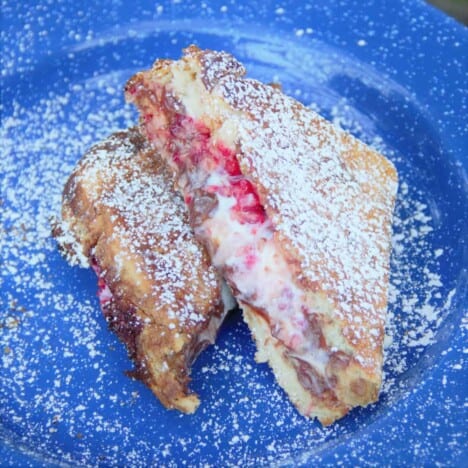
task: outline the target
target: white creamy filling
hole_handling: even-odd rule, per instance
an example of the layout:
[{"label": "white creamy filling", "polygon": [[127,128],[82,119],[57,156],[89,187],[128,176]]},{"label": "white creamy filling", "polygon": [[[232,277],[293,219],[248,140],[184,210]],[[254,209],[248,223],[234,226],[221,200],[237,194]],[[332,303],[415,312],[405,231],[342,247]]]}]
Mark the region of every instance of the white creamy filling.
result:
[{"label": "white creamy filling", "polygon": [[[307,362],[326,379],[326,367],[329,361],[329,353],[319,347],[310,329],[310,325],[305,314],[306,301],[303,293],[294,283],[290,269],[276,247],[272,238],[272,232],[268,221],[261,226],[254,224],[241,224],[231,214],[231,209],[237,204],[235,198],[216,194],[218,203],[217,208],[210,213],[210,218],[197,228],[197,234],[209,239],[212,246],[216,247],[212,260],[216,267],[227,268],[229,279],[240,292],[239,299],[263,310],[268,314],[273,334],[292,349],[291,354]],[[217,124],[221,119],[224,124],[212,126],[212,142],[220,141],[230,149],[234,149],[237,138],[237,125],[234,119],[232,109],[227,109],[222,99],[209,99],[205,88],[200,82],[200,71],[195,69],[190,73],[183,67],[172,67],[173,78],[171,83],[176,95],[180,97],[188,115],[195,120],[210,121],[209,116],[217,115]],[[215,171],[209,174],[206,185],[229,185],[229,174]],[[228,118],[220,119],[224,115]]]},{"label": "white creamy filling", "polygon": [[186,69],[182,67],[174,67],[172,69],[172,87],[178,91],[178,95],[181,99],[188,114],[192,116],[196,119],[200,118],[202,116],[201,112],[204,108],[203,103],[203,96],[201,92],[202,86],[197,82],[192,73],[188,73]]},{"label": "white creamy filling", "polygon": [[200,120],[207,122],[210,120],[210,116],[217,116],[216,122],[219,122],[221,116],[230,116],[231,118],[225,118],[221,126],[216,125],[212,134],[213,141],[220,141],[229,148],[234,149],[238,131],[236,122],[232,117],[237,112],[227,106],[222,98],[216,97],[216,92],[209,96],[207,91],[200,78],[200,70],[196,68],[192,65],[192,69],[188,72],[185,64],[172,67],[172,80],[171,87],[176,91],[175,95],[179,97],[183,104],[187,115],[197,121]]},{"label": "white creamy filling", "polygon": [[224,280],[221,280],[221,296],[224,308],[224,312],[223,317],[230,311],[234,309],[236,306],[236,301],[232,294],[230,289],[229,287]]},{"label": "white creamy filling", "polygon": [[[211,315],[208,325],[205,329],[200,332],[196,338],[199,343],[209,342],[207,343],[214,344],[218,331],[228,312],[236,307],[236,302],[228,286],[224,280],[221,280],[221,296],[223,304],[223,311],[219,316]],[[198,354],[191,356],[192,363],[198,356]],[[199,352],[203,350],[200,348]]]},{"label": "white creamy filling", "polygon": [[[212,259],[215,266],[224,268],[229,279],[240,292],[239,299],[265,311],[268,315],[273,334],[290,348],[292,355],[307,362],[323,375],[329,360],[329,353],[319,347],[310,330],[310,325],[304,311],[307,307],[304,294],[294,283],[290,269],[274,243],[271,228],[268,220],[261,225],[255,224],[242,224],[236,220],[231,211],[236,204],[235,196],[224,196],[216,193],[218,203],[216,208],[210,213],[210,217],[198,228],[200,236],[209,237],[213,246],[216,246]],[[217,172],[209,176],[206,185],[228,185],[228,175]]]}]

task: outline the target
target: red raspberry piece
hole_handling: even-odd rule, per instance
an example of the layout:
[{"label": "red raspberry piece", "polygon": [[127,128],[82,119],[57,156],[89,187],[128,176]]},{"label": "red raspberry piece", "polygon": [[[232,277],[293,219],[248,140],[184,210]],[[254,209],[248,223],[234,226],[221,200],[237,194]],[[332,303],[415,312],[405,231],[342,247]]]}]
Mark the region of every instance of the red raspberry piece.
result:
[{"label": "red raspberry piece", "polygon": [[[181,168],[189,162],[195,166],[202,164],[205,171],[209,172],[222,170],[226,173],[229,184],[223,185],[215,185],[207,186],[203,189],[209,193],[217,193],[223,196],[234,197],[236,201],[235,206],[230,210],[240,223],[255,224],[263,224],[266,219],[266,214],[260,203],[258,195],[252,183],[243,177],[239,163],[233,151],[219,142],[216,146],[210,145],[211,133],[209,128],[203,124],[180,114],[175,114],[173,122],[169,131],[175,140],[182,139],[190,149],[187,155],[183,155],[177,149],[173,150],[173,161]],[[191,197],[186,197],[186,203],[191,203]],[[153,117],[148,113],[148,119]]]},{"label": "red raspberry piece", "polygon": [[172,158],[175,164],[180,168],[182,168],[184,164],[183,162],[179,151],[174,151]]},{"label": "red raspberry piece", "polygon": [[231,176],[238,176],[242,174],[241,171],[239,163],[236,158],[227,148],[222,148],[221,152],[224,157],[224,166],[227,173]]}]

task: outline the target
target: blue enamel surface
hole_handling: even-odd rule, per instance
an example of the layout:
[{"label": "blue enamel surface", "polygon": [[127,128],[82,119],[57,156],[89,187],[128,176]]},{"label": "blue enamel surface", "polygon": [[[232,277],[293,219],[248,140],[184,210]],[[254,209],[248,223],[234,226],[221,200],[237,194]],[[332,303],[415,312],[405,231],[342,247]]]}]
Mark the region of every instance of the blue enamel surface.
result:
[{"label": "blue enamel surface", "polygon": [[[44,465],[64,463],[72,465],[247,465],[374,464],[461,465],[468,459],[466,398],[467,250],[467,109],[468,34],[463,27],[419,1],[264,2],[255,6],[241,2],[142,2],[130,2],[4,2],[2,6],[2,109],[1,207],[0,338],[2,365],[0,384],[0,461],[5,465]],[[89,146],[116,129],[136,122],[135,110],[124,104],[121,88],[134,71],[149,67],[157,57],[178,58],[181,48],[193,42],[203,47],[230,51],[246,65],[249,75],[266,81],[279,80],[287,92],[385,153],[396,165],[400,177],[392,261],[389,333],[393,338],[386,351],[385,382],[379,403],[354,412],[328,429],[299,417],[275,382],[268,367],[254,363],[254,345],[239,315],[231,316],[222,329],[217,344],[202,354],[193,369],[193,386],[203,402],[195,416],[185,416],[164,410],[145,387],[123,375],[130,366],[122,345],[107,330],[95,296],[95,279],[91,272],[67,266],[49,235],[49,218],[59,207],[61,188],[76,161]]]}]

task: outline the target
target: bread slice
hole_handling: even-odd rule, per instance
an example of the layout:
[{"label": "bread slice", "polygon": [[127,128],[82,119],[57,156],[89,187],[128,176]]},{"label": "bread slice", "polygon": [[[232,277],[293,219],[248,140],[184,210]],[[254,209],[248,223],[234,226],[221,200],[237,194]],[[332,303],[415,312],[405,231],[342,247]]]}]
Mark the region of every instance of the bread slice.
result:
[{"label": "bread slice", "polygon": [[137,128],[116,133],[90,149],[79,162],[66,184],[63,194],[62,218],[53,231],[70,262],[93,267],[99,276],[99,297],[102,308],[110,327],[126,345],[136,367],[133,375],[144,381],[165,407],[191,413],[199,406],[199,397],[188,390],[190,367],[197,356],[208,344],[213,342],[227,309],[234,307],[228,292],[223,303],[223,284],[218,273],[211,265],[207,253],[195,239],[188,223],[187,210],[181,197],[174,191],[171,179],[157,153],[149,148]]},{"label": "bread slice", "polygon": [[142,126],[149,140],[168,163],[189,208],[191,224],[197,237],[206,247],[214,264],[229,283],[256,340],[258,361],[269,361],[277,379],[301,414],[317,418],[326,426],[357,406],[364,406],[377,400],[382,376],[382,348],[386,315],[392,214],[397,186],[397,175],[394,167],[386,158],[275,88],[245,77],[244,67],[228,53],[203,50],[191,45],[179,61],[159,60],[150,70],[137,73],[126,85],[126,97],[140,109]]}]

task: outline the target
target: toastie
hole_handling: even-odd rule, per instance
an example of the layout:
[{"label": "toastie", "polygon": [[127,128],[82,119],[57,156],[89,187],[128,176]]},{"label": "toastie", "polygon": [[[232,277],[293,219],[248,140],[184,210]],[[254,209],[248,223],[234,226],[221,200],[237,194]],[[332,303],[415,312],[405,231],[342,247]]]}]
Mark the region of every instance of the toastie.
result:
[{"label": "toastie", "polygon": [[396,169],[386,158],[274,87],[246,77],[244,67],[231,55],[190,46],[180,60],[158,60],[150,70],[137,73],[126,85],[126,98],[139,108],[141,126],[148,140],[166,162],[188,207],[190,222],[197,238],[206,248],[214,265],[230,285],[256,341],[258,361],[269,363],[279,383],[302,415],[318,418],[325,426],[346,415],[353,407],[367,405],[377,400],[382,378],[382,350],[387,304],[391,225],[397,182]]},{"label": "toastie", "polygon": [[79,162],[66,184],[63,194],[62,217],[53,231],[70,263],[93,267],[98,276],[98,293],[101,306],[110,327],[125,344],[136,366],[132,375],[142,380],[154,393],[165,407],[193,413],[199,404],[199,397],[188,388],[191,365],[199,353],[214,340],[227,310],[233,307],[234,303],[218,272],[212,267],[206,251],[195,239],[188,222],[187,210],[180,195],[175,192],[171,178],[157,152],[148,145],[137,129],[132,129],[116,133],[91,148]]}]

